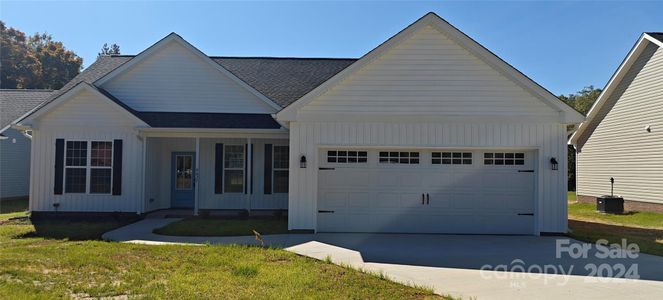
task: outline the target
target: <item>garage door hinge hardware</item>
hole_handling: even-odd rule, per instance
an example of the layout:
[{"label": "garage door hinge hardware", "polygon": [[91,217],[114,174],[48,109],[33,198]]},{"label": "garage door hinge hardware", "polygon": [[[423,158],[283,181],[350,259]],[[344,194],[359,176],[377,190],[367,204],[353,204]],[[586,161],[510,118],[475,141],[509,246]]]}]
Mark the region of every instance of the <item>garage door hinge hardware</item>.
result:
[{"label": "garage door hinge hardware", "polygon": [[330,168],[320,167],[319,170],[335,170],[335,168]]},{"label": "garage door hinge hardware", "polygon": [[535,173],[534,172],[534,170],[518,170],[518,172]]},{"label": "garage door hinge hardware", "polygon": [[426,193],[426,204],[429,205],[430,203],[430,197],[428,193]]},{"label": "garage door hinge hardware", "polygon": [[531,213],[519,213],[516,215],[523,216],[532,216],[535,214]]},{"label": "garage door hinge hardware", "polygon": [[330,210],[318,210],[318,213],[334,213],[334,211]]}]

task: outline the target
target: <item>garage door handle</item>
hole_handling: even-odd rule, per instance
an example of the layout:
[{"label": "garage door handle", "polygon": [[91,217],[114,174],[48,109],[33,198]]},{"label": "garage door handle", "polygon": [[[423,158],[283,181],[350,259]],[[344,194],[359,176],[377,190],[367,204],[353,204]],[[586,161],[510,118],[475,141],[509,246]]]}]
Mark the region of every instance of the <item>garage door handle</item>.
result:
[{"label": "garage door handle", "polygon": [[320,167],[319,170],[335,170],[335,168]]},{"label": "garage door handle", "polygon": [[518,172],[521,172],[532,173],[535,171],[533,170],[518,170]]},{"label": "garage door handle", "polygon": [[519,213],[516,215],[523,216],[532,216],[535,214],[531,213]]},{"label": "garage door handle", "polygon": [[423,192],[421,196],[422,197],[421,200],[422,198],[422,203],[420,204],[424,205],[425,203],[425,196]]},{"label": "garage door handle", "polygon": [[430,202],[430,198],[428,192],[426,195],[426,203],[428,206]]},{"label": "garage door handle", "polygon": [[318,210],[318,213],[334,213],[334,211],[332,210]]}]

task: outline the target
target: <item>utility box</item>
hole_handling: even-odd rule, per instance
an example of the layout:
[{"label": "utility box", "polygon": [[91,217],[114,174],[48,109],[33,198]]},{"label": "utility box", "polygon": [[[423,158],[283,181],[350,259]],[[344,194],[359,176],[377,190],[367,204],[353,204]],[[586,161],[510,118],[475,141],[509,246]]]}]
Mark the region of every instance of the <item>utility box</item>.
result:
[{"label": "utility box", "polygon": [[622,197],[610,196],[602,196],[597,198],[597,211],[605,213],[612,213],[619,214],[624,212],[624,200]]}]

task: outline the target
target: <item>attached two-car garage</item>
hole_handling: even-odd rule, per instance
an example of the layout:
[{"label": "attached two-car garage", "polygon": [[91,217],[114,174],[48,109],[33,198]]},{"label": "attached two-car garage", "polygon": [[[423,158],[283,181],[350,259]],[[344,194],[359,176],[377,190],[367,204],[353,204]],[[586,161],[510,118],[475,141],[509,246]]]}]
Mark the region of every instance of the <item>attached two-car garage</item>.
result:
[{"label": "attached two-car garage", "polygon": [[425,149],[390,149],[326,148],[319,151],[317,231],[324,232],[454,233],[495,234],[535,234],[535,151],[529,150]]}]

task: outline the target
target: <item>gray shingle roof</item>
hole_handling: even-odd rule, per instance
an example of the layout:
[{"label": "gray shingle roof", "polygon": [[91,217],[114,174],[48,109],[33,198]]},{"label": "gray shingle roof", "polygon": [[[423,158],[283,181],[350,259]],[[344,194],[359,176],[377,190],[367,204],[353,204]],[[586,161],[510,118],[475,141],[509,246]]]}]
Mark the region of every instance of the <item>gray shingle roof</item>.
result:
[{"label": "gray shingle roof", "polygon": [[0,129],[4,128],[8,125],[46,100],[55,91],[49,90],[32,90],[10,89],[0,89]]},{"label": "gray shingle roof", "polygon": [[663,32],[647,32],[647,34],[662,42],[663,42]]},{"label": "gray shingle roof", "polygon": [[211,58],[236,76],[282,107],[286,106],[300,98],[304,95],[356,61],[356,59],[307,58],[289,58],[213,57]]},{"label": "gray shingle roof", "polygon": [[[356,61],[358,59],[332,58],[284,58],[262,57],[210,57],[216,62],[255,89],[282,107],[286,106],[295,101],[339,72]],[[92,85],[96,81],[134,57],[133,55],[100,56],[95,62],[70,81],[61,89],[53,92],[40,106],[42,106],[68,91],[78,84],[84,82]],[[133,110],[107,92],[99,89],[112,99],[140,118],[141,113]],[[151,120],[164,120],[170,118],[165,116],[159,117],[152,116]],[[230,123],[234,124],[238,121],[234,117]],[[274,124],[266,124],[271,128]]]}]

